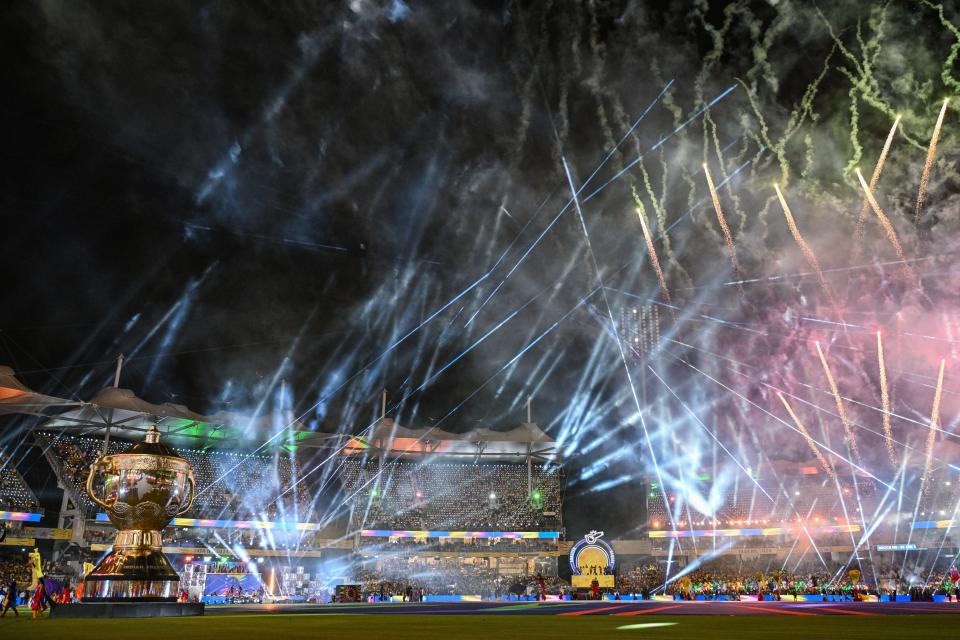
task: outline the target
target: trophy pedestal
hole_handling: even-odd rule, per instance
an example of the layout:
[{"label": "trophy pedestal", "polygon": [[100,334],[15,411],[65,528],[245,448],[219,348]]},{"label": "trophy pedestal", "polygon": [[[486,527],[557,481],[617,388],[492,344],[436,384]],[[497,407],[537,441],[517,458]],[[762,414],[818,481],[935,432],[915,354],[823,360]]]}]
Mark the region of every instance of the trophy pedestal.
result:
[{"label": "trophy pedestal", "polygon": [[178,599],[180,578],[160,549],[146,548],[114,548],[83,580],[82,602],[87,603],[145,603],[152,602],[175,603]]}]

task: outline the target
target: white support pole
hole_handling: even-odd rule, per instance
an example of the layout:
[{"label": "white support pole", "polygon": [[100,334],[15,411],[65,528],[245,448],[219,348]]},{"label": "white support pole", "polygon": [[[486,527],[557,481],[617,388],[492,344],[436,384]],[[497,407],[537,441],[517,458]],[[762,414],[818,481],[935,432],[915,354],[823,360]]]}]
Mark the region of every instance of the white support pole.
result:
[{"label": "white support pole", "polygon": [[527,469],[528,491],[528,499],[532,499],[532,466],[531,449],[531,445],[527,444]]},{"label": "white support pole", "polygon": [[[113,413],[113,409],[108,410],[108,418],[106,426],[104,442],[102,455],[107,455],[110,438],[110,434],[112,423]],[[124,360],[123,354],[120,354],[117,359],[113,388],[119,388],[119,382]]]},{"label": "white support pole", "polygon": [[281,379],[279,403],[279,412],[282,428],[286,428],[287,424],[285,407],[286,393],[286,383],[285,379]]},{"label": "white support pole", "polygon": [[532,396],[528,396],[526,406],[527,412],[527,416],[526,423],[532,423]]},{"label": "white support pole", "polygon": [[66,514],[69,504],[69,498],[68,494],[66,490],[64,490],[63,493],[60,510],[58,517],[58,521],[57,528],[61,529],[64,528]]},{"label": "white support pole", "polygon": [[124,360],[123,354],[120,354],[117,359],[117,362],[115,372],[113,388],[119,388],[119,382]]},{"label": "white support pole", "polygon": [[[380,421],[384,420],[386,416],[387,396],[387,391],[384,387],[381,394]],[[379,467],[381,474],[385,463],[385,452],[383,449],[383,442],[381,439],[380,443],[380,447],[378,452],[379,456]]]}]

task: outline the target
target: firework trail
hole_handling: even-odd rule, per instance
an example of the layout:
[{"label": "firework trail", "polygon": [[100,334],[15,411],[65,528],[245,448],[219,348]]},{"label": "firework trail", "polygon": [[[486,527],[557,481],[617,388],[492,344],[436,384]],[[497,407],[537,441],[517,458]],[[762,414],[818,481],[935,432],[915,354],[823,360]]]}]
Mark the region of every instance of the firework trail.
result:
[{"label": "firework trail", "polygon": [[777,197],[781,204],[790,231],[805,257],[808,263],[817,275],[819,282],[831,304],[837,312],[838,317],[842,319],[839,306],[829,286],[824,278],[823,273],[815,254],[806,242],[802,236],[789,207],[780,189],[778,184],[774,184]]},{"label": "firework trail", "polygon": [[[869,193],[874,191],[886,160],[893,139],[902,117],[898,114],[889,132],[883,147],[879,158],[875,166],[869,185]],[[870,204],[866,196],[863,201],[860,213],[858,217],[856,228],[856,243],[862,243],[864,235],[866,217]],[[860,174],[859,169],[857,169],[857,174]],[[861,176],[861,184],[863,180]]]},{"label": "firework trail", "polygon": [[732,235],[722,210],[719,198],[707,164],[704,162],[703,167],[716,214],[725,238],[728,250],[735,274],[740,278],[740,268]]},{"label": "firework trail", "polygon": [[777,395],[805,439],[807,444],[828,475],[832,478],[836,478],[834,470],[820,450],[784,396],[778,390]]},{"label": "firework trail", "polygon": [[780,202],[789,228],[791,233],[806,259],[809,265],[813,268],[817,275],[820,282],[825,285],[825,281],[816,256],[807,244],[802,236],[789,207],[778,185],[775,182],[774,186],[777,196]]},{"label": "firework trail", "polygon": [[943,121],[948,104],[948,99],[945,99],[939,114],[931,139],[921,179],[917,200],[914,220],[915,224],[919,223],[923,206],[933,160],[935,155],[937,143]]},{"label": "firework trail", "polygon": [[856,439],[843,405],[837,384],[834,378],[824,353],[821,348],[820,343],[816,342],[817,351],[829,383],[846,436],[855,459],[860,462],[861,458]]},{"label": "firework trail", "polygon": [[941,360],[940,365],[938,378],[930,420],[930,428],[928,434],[926,446],[925,468],[921,490],[926,484],[932,464],[933,458],[933,449],[935,444],[938,422],[939,424],[939,410],[942,393],[942,389],[944,376],[945,360]]},{"label": "firework trail", "polygon": [[890,403],[885,366],[882,339],[882,334],[878,330],[877,335],[877,346],[881,392],[881,399],[883,422],[883,429],[888,453],[892,466],[897,467],[896,453],[893,446],[893,436],[890,418]]},{"label": "firework trail", "polygon": [[872,188],[868,186],[858,167],[856,173],[866,197],[868,203],[875,213],[888,238],[894,249],[906,276],[912,280],[916,279],[914,272],[907,262],[895,230],[890,222],[881,209],[872,192]]},{"label": "firework trail", "polygon": [[646,222],[645,209],[638,195],[634,192],[634,198],[637,205],[636,209],[645,239],[652,266],[656,272],[661,290],[668,304],[672,304],[670,293],[666,283],[664,275],[653,243],[653,239],[651,235]]}]

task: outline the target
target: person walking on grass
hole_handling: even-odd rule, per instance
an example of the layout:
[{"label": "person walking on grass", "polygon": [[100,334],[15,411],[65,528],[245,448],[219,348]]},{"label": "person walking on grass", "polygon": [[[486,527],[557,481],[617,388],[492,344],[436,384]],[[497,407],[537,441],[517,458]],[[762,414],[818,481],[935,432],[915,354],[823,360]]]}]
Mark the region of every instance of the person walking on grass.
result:
[{"label": "person walking on grass", "polygon": [[18,593],[16,580],[11,578],[6,587],[6,592],[2,601],[2,613],[0,613],[0,617],[4,617],[9,609],[12,609],[16,617],[19,617],[17,606]]},{"label": "person walking on grass", "polygon": [[42,612],[45,604],[44,601],[46,597],[46,592],[43,580],[39,580],[31,602],[31,607],[33,614],[33,618],[35,621],[38,617],[42,617]]}]

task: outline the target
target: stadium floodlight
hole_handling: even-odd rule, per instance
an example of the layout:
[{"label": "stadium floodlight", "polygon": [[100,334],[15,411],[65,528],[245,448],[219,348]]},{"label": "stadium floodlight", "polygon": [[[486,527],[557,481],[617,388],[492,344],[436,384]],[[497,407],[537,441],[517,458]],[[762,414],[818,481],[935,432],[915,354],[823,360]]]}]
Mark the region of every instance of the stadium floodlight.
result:
[{"label": "stadium floodlight", "polygon": [[492,492],[489,494],[489,498],[492,500],[496,499],[496,493]]}]

